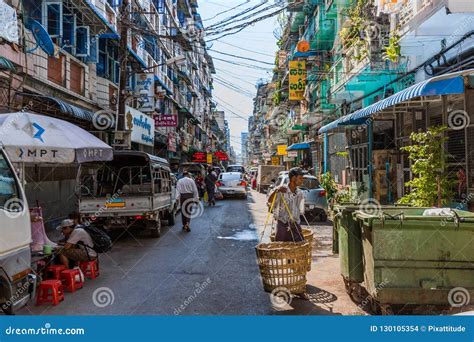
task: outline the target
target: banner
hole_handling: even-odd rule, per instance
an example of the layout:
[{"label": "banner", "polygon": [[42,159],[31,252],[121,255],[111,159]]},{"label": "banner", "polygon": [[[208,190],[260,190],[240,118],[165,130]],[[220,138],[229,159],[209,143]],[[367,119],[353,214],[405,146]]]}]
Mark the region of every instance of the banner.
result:
[{"label": "banner", "polygon": [[6,40],[19,45],[19,35],[17,18],[17,14],[15,9],[11,7],[2,0],[0,0],[0,23],[2,23],[0,27],[0,38],[4,38]]},{"label": "banner", "polygon": [[287,154],[287,147],[289,146],[285,145],[278,145],[277,150],[277,155],[282,156],[286,156]]},{"label": "banner", "polygon": [[289,100],[295,100],[299,101],[304,99],[304,94],[306,85],[306,81],[307,75],[305,61],[289,61]]},{"label": "banner", "polygon": [[142,112],[153,112],[155,109],[155,99],[154,95],[155,91],[154,86],[154,74],[150,73],[144,73],[140,74],[136,74],[135,92],[139,97],[138,101],[139,105],[138,109]]},{"label": "banner", "polygon": [[168,151],[171,152],[177,152],[177,141],[175,133],[170,132],[169,134],[168,132]]}]

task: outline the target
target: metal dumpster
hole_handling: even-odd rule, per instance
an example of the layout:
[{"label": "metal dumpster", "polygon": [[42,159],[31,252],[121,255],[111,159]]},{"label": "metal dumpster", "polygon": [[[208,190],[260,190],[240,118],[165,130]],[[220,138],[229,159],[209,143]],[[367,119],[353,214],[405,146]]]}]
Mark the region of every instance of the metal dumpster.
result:
[{"label": "metal dumpster", "polygon": [[464,293],[464,298],[473,303],[474,293],[474,213],[451,209],[449,215],[441,216],[422,216],[426,208],[382,208],[378,215],[372,215],[359,211],[354,212],[354,216],[361,224],[361,230],[363,249],[364,279],[363,285],[369,295],[382,307],[392,304],[417,304],[448,305],[459,304],[454,296]]},{"label": "metal dumpster", "polygon": [[338,239],[332,244],[338,247],[332,249],[339,251],[341,274],[343,277],[346,284],[346,289],[349,290],[347,287],[352,283],[359,283],[363,281],[362,249],[361,232],[359,222],[353,218],[353,213],[361,208],[360,206],[354,203],[349,203],[345,204],[337,205],[334,208],[334,222],[333,227],[334,235]]}]

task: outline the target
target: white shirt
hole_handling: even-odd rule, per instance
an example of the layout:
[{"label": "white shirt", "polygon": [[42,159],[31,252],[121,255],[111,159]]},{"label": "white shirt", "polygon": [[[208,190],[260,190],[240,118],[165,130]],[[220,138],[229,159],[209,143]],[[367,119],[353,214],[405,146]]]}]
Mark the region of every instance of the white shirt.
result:
[{"label": "white shirt", "polygon": [[[273,211],[275,219],[284,223],[293,222],[300,223],[300,215],[304,213],[304,195],[303,191],[296,187],[296,192],[292,192],[287,185],[282,185],[287,189],[287,193],[276,192],[275,196],[276,196]],[[287,212],[290,211],[291,215]],[[283,202],[283,198],[286,204]],[[279,189],[274,189],[276,191]]]},{"label": "white shirt", "polygon": [[177,182],[176,193],[177,199],[178,197],[179,199],[182,194],[191,193],[193,194],[194,198],[198,199],[199,197],[198,190],[194,180],[188,177],[183,177]]},{"label": "white shirt", "polygon": [[88,249],[89,256],[94,257],[98,256],[97,255],[97,254],[92,248],[94,245],[93,241],[89,234],[82,228],[78,228],[74,229],[67,241],[67,243],[73,244],[77,245],[80,241],[83,244],[79,244],[79,246],[84,245],[88,246],[87,251]]}]

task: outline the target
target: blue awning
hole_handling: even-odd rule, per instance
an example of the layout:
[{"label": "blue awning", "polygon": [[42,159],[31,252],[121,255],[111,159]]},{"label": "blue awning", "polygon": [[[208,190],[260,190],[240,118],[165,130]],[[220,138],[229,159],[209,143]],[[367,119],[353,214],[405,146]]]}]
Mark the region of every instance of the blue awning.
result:
[{"label": "blue awning", "polygon": [[34,99],[41,100],[41,102],[47,105],[50,104],[58,108],[61,113],[69,115],[77,119],[83,120],[85,121],[92,122],[93,120],[94,113],[90,111],[83,109],[64,101],[55,97],[32,94],[26,93],[20,93],[24,96],[30,97]]},{"label": "blue awning", "polygon": [[173,91],[169,89],[165,83],[156,75],[155,76],[155,81],[159,82],[162,87],[166,90],[168,94],[173,94]]},{"label": "blue awning", "polygon": [[134,51],[129,47],[131,46],[127,46],[127,48],[129,52],[143,67],[143,68],[147,68],[148,66],[148,64]]},{"label": "blue awning", "polygon": [[389,97],[357,111],[353,113],[340,118],[326,125],[319,129],[319,134],[324,133],[343,125],[361,125],[373,114],[395,105],[414,98],[424,96],[433,96],[459,94],[464,94],[464,79],[463,75],[467,74],[474,73],[474,69],[458,73],[450,74],[434,77],[414,85],[395,94]]},{"label": "blue awning", "polygon": [[310,143],[306,142],[302,142],[304,143],[297,143],[292,145],[287,148],[287,151],[296,150],[310,149]]}]

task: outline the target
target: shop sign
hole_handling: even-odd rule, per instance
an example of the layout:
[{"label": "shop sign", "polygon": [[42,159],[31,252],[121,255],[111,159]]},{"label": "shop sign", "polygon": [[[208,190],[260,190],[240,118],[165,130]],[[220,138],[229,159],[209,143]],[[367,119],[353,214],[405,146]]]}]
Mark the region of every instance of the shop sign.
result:
[{"label": "shop sign", "polygon": [[285,145],[278,145],[277,148],[277,155],[282,156],[288,155],[287,154],[287,147],[289,146]]},{"label": "shop sign", "polygon": [[213,157],[212,153],[207,153],[207,162],[208,164],[212,164],[213,162]]},{"label": "shop sign", "polygon": [[291,162],[295,161],[295,158],[294,157],[284,156],[283,158],[284,162]]},{"label": "shop sign", "polygon": [[289,61],[289,100],[294,100],[299,101],[304,99],[304,96],[306,84],[306,79],[307,75],[306,70],[306,65],[304,61]]},{"label": "shop sign", "polygon": [[207,163],[207,153],[203,152],[195,152],[193,155],[192,161],[195,163]]},{"label": "shop sign", "polygon": [[177,152],[177,141],[176,136],[175,134],[170,132],[169,134],[168,132],[168,151],[173,152]]},{"label": "shop sign", "polygon": [[2,23],[0,30],[0,37],[12,43],[19,44],[19,35],[17,18],[17,14],[15,9],[7,4],[2,0],[0,0],[0,23]]},{"label": "shop sign", "polygon": [[287,156],[291,158],[294,158],[298,156],[298,152],[296,151],[288,151]]},{"label": "shop sign", "polygon": [[126,106],[126,129],[131,132],[131,141],[141,144],[150,146],[154,146],[155,130],[153,119],[149,116],[139,111],[128,106]]},{"label": "shop sign", "polygon": [[155,127],[177,127],[178,123],[178,119],[177,115],[165,115],[161,114],[163,115],[155,115],[154,120],[155,118]]},{"label": "shop sign", "polygon": [[221,161],[228,161],[229,159],[227,153],[226,153],[222,151],[218,151],[213,154]]},{"label": "shop sign", "polygon": [[280,158],[278,157],[273,157],[271,158],[272,162],[272,165],[276,166],[280,165]]},{"label": "shop sign", "polygon": [[138,100],[139,106],[139,110],[143,112],[153,112],[155,109],[155,99],[154,95],[155,91],[154,86],[154,74],[148,73],[143,73],[141,74],[137,74],[135,88],[136,95],[140,96]]}]

